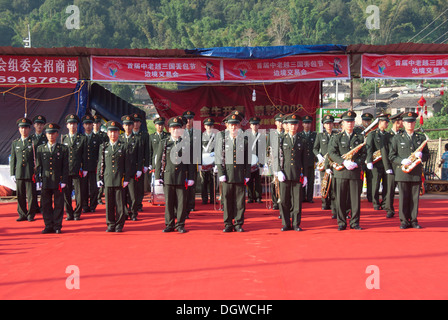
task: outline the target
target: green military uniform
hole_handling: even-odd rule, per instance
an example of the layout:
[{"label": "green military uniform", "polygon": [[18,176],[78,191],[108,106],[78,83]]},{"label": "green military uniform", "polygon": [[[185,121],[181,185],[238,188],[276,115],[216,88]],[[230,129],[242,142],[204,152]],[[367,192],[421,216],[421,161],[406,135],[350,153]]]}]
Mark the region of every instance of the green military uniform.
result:
[{"label": "green military uniform", "polygon": [[[135,181],[136,188],[136,203],[138,211],[142,211],[143,206],[142,204],[144,196],[144,188],[145,184],[144,180],[149,178],[148,170],[150,162],[149,151],[149,133],[146,131],[142,131],[141,129],[137,132],[134,127],[134,134],[139,138],[140,142],[140,147],[142,151],[142,167],[138,170],[146,173],[142,175],[142,177]],[[141,119],[139,114],[134,113],[132,116],[134,118],[134,122],[141,122],[145,119]]]},{"label": "green military uniform", "polygon": [[[109,139],[106,132],[100,130],[96,132],[94,130],[93,133],[100,138],[101,144],[105,142],[109,141]],[[98,200],[98,204],[102,204],[102,197],[104,193],[104,186],[100,186],[102,187],[98,188],[98,194],[97,198]],[[100,116],[99,115],[95,115],[93,116],[95,124],[102,123],[102,120]]]},{"label": "green military uniform", "polygon": [[[395,213],[394,202],[395,195],[395,191],[397,186],[397,182],[395,180],[395,173],[393,169],[393,165],[391,162],[392,170],[392,174],[388,174],[387,185],[388,195],[386,199],[385,208],[387,212],[386,218],[390,218],[394,217]],[[394,136],[404,131],[400,128],[396,133],[392,128],[389,132],[389,144],[388,149],[389,151],[388,156],[389,158],[391,143]],[[394,115],[390,117],[391,122],[393,123],[402,119],[403,112]]]},{"label": "green military uniform", "polygon": [[[155,169],[155,178],[157,183],[163,183],[164,187],[165,203],[165,222],[166,228],[162,231],[167,232],[171,232],[176,229],[181,233],[186,232],[185,228],[186,212],[186,188],[189,182],[194,182],[193,175],[196,171],[192,169],[193,165],[188,163],[188,159],[185,158],[185,151],[188,146],[180,137],[176,140],[170,135],[161,142],[157,151],[157,161]],[[182,120],[176,116],[168,120],[169,128],[182,127]]]},{"label": "green military uniform", "polygon": [[[24,139],[21,137],[13,141],[11,147],[10,170],[10,175],[16,184],[16,188],[18,208],[17,209],[19,216],[18,221],[25,221],[23,220],[33,221],[35,215],[38,210],[38,205],[36,188],[35,169],[35,158],[36,146],[35,146],[31,136]],[[31,120],[25,118],[21,118],[17,122],[18,127],[31,127]]]},{"label": "green military uniform", "polygon": [[[283,130],[279,132],[277,129],[270,129],[267,139],[267,156],[272,162],[274,158],[278,157],[278,152],[279,140],[284,134]],[[278,193],[279,195],[278,186],[278,179],[274,174],[274,180],[271,184],[271,197],[274,211],[279,209],[279,203],[278,205],[279,200]],[[283,122],[284,114],[279,113],[274,116],[275,121]],[[273,168],[274,172],[278,171]]]},{"label": "green military uniform", "polygon": [[[413,170],[406,174],[401,168],[404,161],[421,146],[426,139],[425,135],[415,132],[411,136],[405,131],[394,136],[391,143],[390,148],[389,158],[392,163],[395,174],[395,181],[398,182],[399,190],[399,214],[402,230],[409,227],[420,228],[417,217],[418,215],[418,208],[420,189],[422,181],[423,167],[422,163],[426,161],[429,159],[430,153],[427,145],[423,148],[421,158],[421,163],[417,164]],[[415,121],[417,117],[416,113],[411,112],[403,114],[403,121]]]},{"label": "green military uniform", "polygon": [[[317,132],[308,132],[303,131],[298,133],[304,142],[305,150],[304,173],[308,181],[307,186],[303,189],[304,195],[303,201],[313,203],[314,188],[315,174],[315,166],[316,158],[313,151],[314,144],[316,140]],[[303,117],[303,123],[311,123],[314,119],[309,115]]]},{"label": "green military uniform", "polygon": [[[280,196],[280,210],[283,226],[282,231],[290,230],[292,228],[297,231],[302,231],[300,227],[303,195],[303,190],[304,166],[306,154],[306,149],[305,142],[297,132],[293,137],[289,133],[282,136],[279,140],[279,154],[274,160],[278,169],[279,188]],[[283,122],[296,124],[300,122],[300,117],[296,115],[290,115],[285,118]]]},{"label": "green military uniform", "polygon": [[[362,169],[365,175],[366,183],[366,189],[367,189],[366,193],[367,199],[369,202],[373,202],[372,195],[372,172],[371,170],[367,170],[367,167],[365,163],[362,165]],[[371,122],[372,121],[374,117],[372,114],[368,113],[364,113],[361,117],[363,121],[367,121]],[[354,131],[357,133],[361,134],[367,127],[363,126],[359,126],[361,127],[355,127]]]},{"label": "green military uniform", "polygon": [[[42,186],[41,199],[42,213],[45,225],[45,229],[41,233],[61,233],[64,210],[64,198],[63,189],[67,187],[69,172],[68,149],[64,144],[56,143],[51,146],[48,142],[47,144],[38,146],[36,155],[37,173],[37,179]],[[48,123],[45,127],[45,132],[50,133],[59,131],[60,127],[54,123]]]},{"label": "green military uniform", "polygon": [[[215,151],[219,179],[222,184],[222,189],[221,202],[223,203],[225,232],[231,232],[234,230],[240,232],[245,231],[242,227],[244,223],[245,205],[245,185],[250,178],[250,164],[248,160],[248,143],[241,130],[239,131],[237,137],[233,138],[229,136],[229,131],[223,131],[217,137],[218,140]],[[227,119],[227,123],[232,124],[239,124],[243,119],[237,114],[231,114]]]},{"label": "green military uniform", "polygon": [[[79,220],[81,215],[82,210],[83,194],[81,186],[83,165],[85,161],[87,143],[86,137],[77,131],[72,137],[68,134],[62,136],[62,143],[67,146],[69,154],[69,178],[67,186],[64,191],[64,196],[65,210],[67,215],[66,220]],[[66,118],[66,123],[79,123],[80,121],[79,116],[70,113]],[[73,210],[72,201],[72,191],[75,190],[75,207]]]},{"label": "green military uniform", "polygon": [[[125,190],[126,203],[128,216],[134,221],[137,220],[138,212],[138,184],[140,180],[145,178],[142,174],[143,162],[144,160],[143,155],[144,151],[138,137],[133,133],[127,137],[125,133],[119,135],[119,140],[124,144],[128,154],[127,163],[129,166],[130,179],[128,181],[129,183]],[[130,115],[126,115],[121,118],[123,125],[135,123],[134,120]]]},{"label": "green military uniform", "polygon": [[[380,210],[386,208],[386,200],[388,192],[387,185],[388,176],[392,171],[392,167],[388,158],[389,150],[389,144],[391,137],[387,131],[381,131],[380,129],[376,129],[368,134],[366,141],[366,164],[374,166],[371,170],[372,174],[372,199],[374,210]],[[373,163],[373,154],[380,149],[382,157],[381,161]],[[379,120],[385,121],[389,122],[390,115],[386,114],[378,115]],[[379,192],[380,184],[382,184],[382,203],[379,199]]]},{"label": "green military uniform", "polygon": [[[92,131],[90,134],[85,133],[86,141],[86,146],[83,167],[83,172],[87,172],[87,175],[81,179],[82,204],[82,208],[84,212],[95,212],[98,202],[98,190],[96,176],[97,167],[98,163],[99,149],[103,141],[103,138]],[[92,115],[85,115],[82,119],[82,123],[93,123],[94,119]]]},{"label": "green military uniform", "polygon": [[[122,232],[126,220],[125,205],[125,194],[124,189],[131,178],[131,167],[126,146],[119,138],[114,144],[110,141],[106,142],[100,146],[97,174],[98,186],[104,185],[105,198],[106,202],[106,214],[107,232]],[[115,121],[110,121],[106,124],[108,131],[112,130],[116,131],[123,130],[121,124]]]},{"label": "green military uniform", "polygon": [[[360,204],[362,188],[362,166],[365,161],[365,146],[354,155],[351,161],[356,164],[356,168],[347,168],[342,156],[360,145],[364,143],[364,136],[354,131],[351,135],[344,131],[332,137],[328,150],[329,157],[339,165],[345,165],[341,171],[334,170],[334,176],[336,183],[336,192],[337,218],[339,230],[344,230],[346,227],[346,217],[348,210],[351,210],[350,226],[354,229],[361,229],[359,225],[360,220],[361,208]],[[341,115],[342,121],[355,121],[356,113],[352,111],[348,111]]]},{"label": "green military uniform", "polygon": [[[263,159],[264,161],[265,151],[260,148],[265,146],[266,139],[265,135],[264,135],[259,132],[254,133],[250,128],[245,132],[248,137],[249,148],[251,153],[250,159],[252,159],[252,155],[255,155],[259,161],[256,163],[251,163],[251,174],[250,179],[247,184],[248,194],[248,203],[256,202],[261,203],[262,201],[262,188],[261,177],[259,167],[263,167],[263,163],[259,162]],[[257,117],[253,117],[249,119],[249,124],[260,124],[261,119]]]},{"label": "green military uniform", "polygon": [[[317,134],[315,142],[313,148],[313,152],[316,157],[320,156],[321,157],[325,158],[325,163],[324,168],[326,169],[320,172],[320,177],[321,181],[323,180],[325,175],[325,170],[331,169],[329,165],[328,155],[328,148],[330,141],[334,134],[333,131],[329,134],[324,128],[324,131]],[[335,194],[334,189],[335,183],[333,182],[330,186],[330,190],[326,199],[322,197],[322,210],[332,210],[332,217],[336,219],[336,213]],[[325,115],[322,120],[322,124],[329,123],[334,123],[334,117],[331,115]]]},{"label": "green military uniform", "polygon": [[[210,198],[210,203],[215,203],[215,190],[216,188],[214,180],[213,164],[207,165],[207,166],[202,162],[200,174],[201,182],[201,189],[202,203],[207,204]],[[216,133],[214,132],[208,134],[205,130],[202,134],[201,144],[202,146],[202,154],[214,154],[216,140]],[[213,126],[214,124],[214,119],[210,118],[206,118],[203,123],[204,125]]]},{"label": "green military uniform", "polygon": [[[31,134],[31,137],[33,141],[35,148],[39,147],[38,146],[46,144],[48,141],[48,140],[45,134],[45,131],[44,131],[39,135],[38,135],[35,133]],[[33,117],[33,124],[35,123],[39,123],[46,124],[46,119],[44,116],[40,115]]]}]

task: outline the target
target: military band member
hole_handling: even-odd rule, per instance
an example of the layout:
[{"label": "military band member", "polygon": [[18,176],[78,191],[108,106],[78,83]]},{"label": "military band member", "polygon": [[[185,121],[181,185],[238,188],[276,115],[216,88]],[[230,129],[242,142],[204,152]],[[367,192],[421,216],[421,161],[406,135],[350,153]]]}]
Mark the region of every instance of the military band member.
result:
[{"label": "military band member", "polygon": [[[150,160],[148,169],[149,169],[148,175],[150,184],[152,183],[152,176],[153,176],[156,164],[156,156],[158,149],[159,145],[161,141],[169,136],[168,132],[164,131],[166,120],[164,117],[156,117],[153,121],[156,131],[149,136],[149,158]],[[152,189],[153,185],[150,185],[149,188]]]},{"label": "military band member", "polygon": [[230,114],[227,118],[228,129],[220,133],[217,138],[218,139],[215,151],[219,181],[222,185],[222,197],[221,202],[223,203],[224,215],[224,232],[233,232],[231,231],[243,232],[244,217],[245,211],[245,186],[250,178],[250,163],[248,160],[248,143],[241,129],[241,124],[242,118],[237,114]]},{"label": "military band member", "polygon": [[138,193],[137,186],[139,180],[143,178],[142,174],[143,162],[143,154],[144,152],[142,148],[138,137],[133,133],[134,121],[133,117],[129,115],[126,115],[121,118],[124,133],[120,134],[119,139],[124,145],[128,153],[127,162],[126,164],[129,169],[129,183],[124,191],[125,195],[125,207],[127,207],[127,215],[131,220],[136,221],[138,216],[137,197]]},{"label": "military band member", "polygon": [[[283,123],[284,113],[279,113],[274,116],[274,118],[276,129],[274,130],[270,130],[267,140],[267,157],[274,160],[275,156],[274,155],[278,153],[279,139],[283,136],[285,132],[283,128]],[[273,205],[273,210],[278,210],[279,206],[278,202],[279,202],[278,178],[274,174],[274,179],[271,184],[271,197]]]},{"label": "military band member", "polygon": [[[101,143],[101,144],[105,142],[109,139],[106,132],[102,131],[101,128],[102,124],[102,120],[100,116],[96,114],[92,117],[94,118],[93,128],[93,132],[95,135],[100,137]],[[103,186],[99,188],[98,189],[98,204],[103,204],[102,199],[104,192],[104,186]]]},{"label": "military band member", "polygon": [[199,148],[200,144],[201,135],[201,131],[195,128],[193,128],[194,122],[195,113],[191,111],[185,111],[182,116],[187,120],[184,120],[185,126],[183,141],[188,144],[189,148],[189,153],[190,163],[194,165],[190,169],[196,171],[192,173],[193,175],[193,179],[195,183],[187,188],[187,202],[186,206],[187,214],[188,219],[190,212],[195,210],[195,204],[196,186],[198,167],[201,163],[201,152]]},{"label": "military band member", "polygon": [[30,135],[31,120],[24,118],[19,118],[16,123],[20,134],[20,138],[14,140],[11,147],[10,170],[10,174],[12,181],[16,184],[18,208],[17,209],[19,216],[18,221],[33,221],[35,215],[38,210],[38,205],[36,188],[35,169],[35,155],[37,147],[34,143]]},{"label": "military band member", "polygon": [[83,165],[83,173],[87,173],[82,177],[82,208],[83,212],[95,212],[98,202],[98,192],[96,176],[97,166],[98,162],[99,148],[103,141],[102,137],[93,133],[94,119],[92,115],[86,115],[81,118],[82,121],[86,139],[85,159]]},{"label": "military band member", "polygon": [[336,194],[337,214],[338,230],[345,230],[347,224],[346,220],[348,210],[351,210],[350,227],[356,230],[361,230],[360,224],[360,218],[361,210],[360,206],[362,187],[362,165],[365,161],[365,147],[362,147],[358,152],[353,155],[352,159],[344,159],[343,155],[347,154],[364,143],[364,137],[359,133],[354,132],[354,122],[356,117],[356,113],[352,111],[348,111],[341,115],[343,131],[332,137],[328,150],[329,156],[336,164],[343,166],[341,170],[333,170],[336,183]]},{"label": "military band member", "polygon": [[60,128],[58,124],[48,122],[45,126],[45,130],[48,143],[37,148],[37,153],[36,158],[38,183],[41,187],[41,199],[42,211],[45,227],[42,233],[61,233],[64,210],[64,192],[69,180],[69,171],[68,148],[64,145],[57,142]]},{"label": "military band member", "polygon": [[185,151],[189,144],[182,141],[183,131],[182,127],[183,123],[180,117],[173,117],[168,120],[168,124],[170,135],[163,140],[159,145],[156,156],[159,160],[156,162],[155,175],[156,182],[163,185],[165,200],[165,228],[162,232],[171,232],[176,230],[180,233],[185,233],[186,207],[186,197],[187,187],[194,184],[193,175],[196,171],[185,156]]},{"label": "military band member", "polygon": [[[139,114],[135,113],[131,116],[134,118],[134,125],[133,132],[140,140],[140,147],[143,151],[142,156],[142,162],[143,166],[138,170],[142,171],[144,176],[149,180],[149,166],[150,162],[149,151],[149,132],[141,130],[142,121],[144,121]],[[143,211],[143,206],[142,204],[144,196],[144,178],[142,177],[136,181],[136,199],[137,207],[138,211]]]},{"label": "military band member", "polygon": [[249,148],[251,155],[248,159],[252,159],[252,155],[255,155],[257,158],[257,163],[251,163],[251,175],[250,179],[247,184],[248,194],[248,203],[254,203],[252,202],[262,203],[262,188],[260,170],[260,164],[262,168],[264,166],[259,162],[264,156],[264,150],[261,150],[261,147],[264,147],[266,141],[266,137],[259,132],[259,130],[261,119],[257,117],[253,117],[249,119],[250,129],[245,132],[248,136]]},{"label": "military band member", "polygon": [[[326,172],[333,175],[333,172],[329,165],[328,154],[328,148],[330,141],[331,137],[334,135],[333,130],[335,118],[331,115],[324,115],[322,121],[323,126],[324,128],[323,132],[317,134],[313,149],[313,153],[317,158],[319,163],[324,161],[324,166],[325,170],[320,172],[320,177],[322,182]],[[332,210],[332,218],[336,219],[336,210],[334,188],[335,183],[332,183],[327,198],[322,198],[322,210]]]},{"label": "military band member", "polygon": [[[391,195],[387,187],[389,176],[393,174],[392,166],[388,157],[389,153],[389,145],[391,137],[389,133],[386,130],[389,123],[390,114],[382,114],[377,117],[379,121],[378,124],[378,129],[370,132],[366,140],[366,156],[367,169],[372,172],[372,197],[374,210],[386,209],[387,197]],[[374,152],[381,151],[381,160],[374,163]],[[379,191],[381,183],[382,185],[382,203],[379,199],[380,195]]]},{"label": "military band member", "polygon": [[[216,187],[215,185],[214,178],[213,165],[206,166],[202,163],[200,174],[201,181],[202,187],[202,204],[207,204],[209,199],[211,204],[214,204],[216,200],[215,195],[215,191]],[[214,119],[210,118],[206,118],[203,122],[205,130],[202,134],[202,155],[206,154],[210,156],[214,155],[216,139],[216,130],[214,130]]]},{"label": "military band member", "polygon": [[[83,195],[81,187],[81,179],[87,175],[87,171],[83,172],[83,165],[85,161],[86,151],[86,137],[82,134],[78,132],[78,125],[80,121],[79,117],[74,114],[68,114],[65,119],[69,133],[62,136],[62,143],[67,146],[69,155],[69,178],[67,186],[64,191],[64,199],[66,215],[67,215],[66,220],[80,220],[82,209]],[[72,191],[75,190],[75,207],[73,210],[72,201]]]},{"label": "military band member", "polygon": [[119,138],[120,130],[124,130],[121,124],[115,121],[108,121],[106,125],[109,141],[101,145],[99,153],[99,158],[97,172],[97,183],[98,187],[104,186],[106,209],[106,220],[107,228],[106,232],[122,232],[126,220],[125,203],[125,190],[131,178],[131,168],[129,161],[128,151],[125,144]]},{"label": "military band member", "polygon": [[[393,218],[395,214],[395,208],[394,204],[395,192],[397,186],[397,182],[395,180],[395,173],[392,167],[392,174],[388,174],[387,185],[387,190],[389,191],[389,195],[386,199],[385,208],[387,212],[386,218]],[[390,138],[389,141],[389,152],[390,150],[390,145],[394,136],[402,132],[403,130],[403,123],[402,118],[403,112],[390,116],[390,120],[392,123],[392,127],[389,133]],[[392,166],[393,168],[393,163]]]},{"label": "military band member", "polygon": [[303,131],[299,133],[299,134],[304,142],[305,148],[305,153],[304,170],[304,174],[307,178],[308,182],[306,187],[303,190],[304,193],[303,202],[307,202],[314,203],[313,199],[314,191],[315,169],[315,164],[316,158],[313,151],[314,143],[315,142],[317,133],[311,131],[313,118],[307,115],[302,118]]},{"label": "military band member", "polygon": [[296,231],[302,231],[301,225],[301,218],[303,189],[307,184],[307,178],[304,174],[304,165],[306,158],[306,148],[305,143],[298,131],[300,116],[293,114],[285,117],[283,123],[287,123],[288,129],[288,134],[283,135],[280,139],[279,146],[279,156],[275,160],[275,169],[279,181],[280,197],[280,210],[283,226],[281,230],[285,231],[293,229]]},{"label": "military band member", "polygon": [[[367,193],[366,191],[367,199],[369,202],[373,202],[372,195],[372,174],[371,170],[367,170],[367,168],[366,164],[362,164],[362,169],[365,174]],[[358,127],[355,127],[354,131],[357,133],[360,133],[366,129],[372,122],[374,118],[374,116],[370,113],[363,113],[361,117],[362,121],[362,126]]]},{"label": "military band member", "polygon": [[44,128],[46,123],[46,119],[43,115],[38,115],[33,118],[33,126],[35,130],[35,132],[31,135],[35,148],[39,147],[38,146],[46,144],[48,141],[46,137],[45,131]]},{"label": "military band member", "polygon": [[[395,174],[395,181],[398,182],[399,190],[399,215],[401,224],[399,228],[405,229],[410,227],[420,229],[421,227],[418,223],[418,209],[420,189],[422,183],[423,163],[429,159],[430,153],[427,145],[421,150],[419,150],[426,139],[425,135],[415,132],[416,119],[418,115],[412,111],[402,116],[404,128],[404,132],[398,134],[393,137],[390,148],[389,158],[393,165],[393,169]],[[402,170],[402,166],[412,165],[416,165],[411,171],[407,173]],[[409,158],[412,154],[422,162],[417,164]]]}]

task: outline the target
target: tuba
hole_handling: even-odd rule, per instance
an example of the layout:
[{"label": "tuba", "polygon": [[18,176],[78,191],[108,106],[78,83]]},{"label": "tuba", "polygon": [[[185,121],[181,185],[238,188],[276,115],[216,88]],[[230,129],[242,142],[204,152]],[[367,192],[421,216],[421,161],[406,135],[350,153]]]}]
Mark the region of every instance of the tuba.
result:
[{"label": "tuba", "polygon": [[[366,142],[363,143],[352,149],[348,152],[346,154],[342,155],[342,158],[345,160],[349,160],[351,161],[356,154],[366,145]],[[335,170],[340,171],[344,169],[346,167],[342,164],[340,165],[334,162],[332,166]]]},{"label": "tuba", "polygon": [[408,165],[402,165],[401,168],[404,173],[409,173],[418,165],[423,161],[415,155],[418,152],[422,152],[422,151],[427,144],[429,139],[426,135],[426,140],[411,154],[408,158],[412,163]]}]

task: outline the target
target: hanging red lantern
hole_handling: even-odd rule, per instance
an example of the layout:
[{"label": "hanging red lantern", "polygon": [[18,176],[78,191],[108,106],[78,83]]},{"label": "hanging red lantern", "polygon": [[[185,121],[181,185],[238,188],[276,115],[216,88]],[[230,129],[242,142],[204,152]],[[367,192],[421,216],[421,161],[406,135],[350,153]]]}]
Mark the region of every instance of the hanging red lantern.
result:
[{"label": "hanging red lantern", "polygon": [[426,101],[423,96],[422,96],[418,102],[418,103],[422,108],[426,103]]},{"label": "hanging red lantern", "polygon": [[428,114],[427,106],[425,106],[425,108],[424,115],[427,116]]},{"label": "hanging red lantern", "polygon": [[444,94],[444,85],[442,82],[441,86],[442,90],[441,88],[440,95],[443,96]]},{"label": "hanging red lantern", "polygon": [[424,123],[423,116],[422,114],[420,117],[420,124],[422,127]]}]

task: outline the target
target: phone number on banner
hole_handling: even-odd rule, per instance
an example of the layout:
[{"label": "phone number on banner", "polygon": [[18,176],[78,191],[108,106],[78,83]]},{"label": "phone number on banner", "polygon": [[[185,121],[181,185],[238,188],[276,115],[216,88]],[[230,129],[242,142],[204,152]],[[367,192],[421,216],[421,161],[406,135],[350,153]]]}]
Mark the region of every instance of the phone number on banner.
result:
[{"label": "phone number on banner", "polygon": [[52,84],[77,84],[78,80],[76,77],[22,77],[18,78],[14,76],[0,76],[0,84],[2,83],[15,84],[47,84],[45,85]]}]

